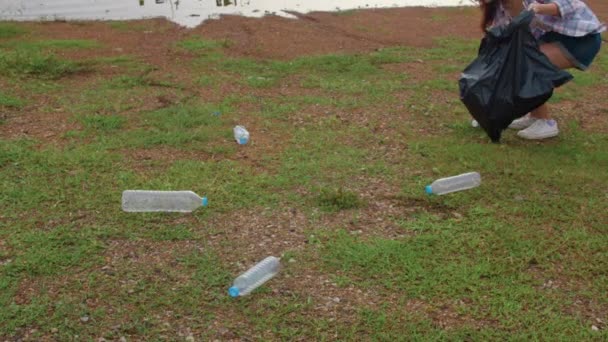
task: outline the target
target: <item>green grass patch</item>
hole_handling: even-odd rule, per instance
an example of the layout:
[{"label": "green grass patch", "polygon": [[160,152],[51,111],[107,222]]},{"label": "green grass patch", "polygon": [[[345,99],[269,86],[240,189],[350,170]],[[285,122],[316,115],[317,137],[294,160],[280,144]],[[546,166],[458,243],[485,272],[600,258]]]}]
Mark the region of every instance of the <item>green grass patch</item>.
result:
[{"label": "green grass patch", "polygon": [[85,116],[80,120],[85,128],[90,129],[96,130],[104,132],[115,131],[121,129],[126,121],[124,117],[117,115],[88,115],[90,116]]},{"label": "green grass patch", "polygon": [[[338,184],[345,184],[353,177],[364,174],[371,175],[391,174],[382,160],[369,159],[363,142],[369,137],[368,133],[351,127],[346,131],[338,129],[339,124],[334,118],[330,117],[317,124],[302,128],[294,133],[289,145],[281,155],[282,165],[278,168],[277,183],[286,186],[305,186],[313,190],[318,190],[317,185]],[[342,170],[336,174],[330,170]]]},{"label": "green grass patch", "polygon": [[186,226],[178,225],[179,226],[165,227],[158,229],[153,230],[150,234],[151,239],[157,241],[174,241],[191,240],[195,238],[195,236],[191,229]]},{"label": "green grass patch", "polygon": [[17,24],[9,23],[0,23],[0,39],[4,39],[13,38],[22,35],[27,32],[24,28]]},{"label": "green grass patch", "polygon": [[220,61],[219,65],[222,70],[232,72],[240,75],[243,83],[253,87],[267,87],[275,85],[284,77],[288,76],[293,70],[293,68],[290,63],[275,61],[258,61],[253,59],[241,58],[225,58]]},{"label": "green grass patch", "polygon": [[437,22],[445,21],[448,18],[444,15],[438,14],[437,15],[433,15],[431,16],[431,20]]},{"label": "green grass patch", "polygon": [[352,95],[364,95],[371,99],[386,98],[390,93],[406,88],[404,81],[408,77],[403,74],[391,75],[378,68],[383,64],[396,63],[400,61],[400,55],[385,52],[380,52],[371,56],[347,55],[334,55],[318,57],[303,58],[298,61],[298,65],[303,68],[308,68],[314,71],[301,81],[301,86],[307,88],[319,88],[325,91],[342,93]]},{"label": "green grass patch", "polygon": [[173,106],[149,112],[143,114],[143,125],[134,131],[126,132],[122,139],[122,143],[126,146],[150,148],[154,146],[163,145],[178,147],[192,146],[196,144],[199,148],[204,148],[205,144],[220,139],[228,139],[232,133],[231,128],[226,125],[213,113],[218,110],[217,106],[212,104],[179,104]]},{"label": "green grass patch", "polygon": [[215,50],[223,48],[227,48],[230,47],[230,41],[228,40],[217,41],[211,40],[205,40],[198,38],[191,38],[182,40],[177,43],[177,46],[183,49],[193,52],[197,52],[202,53],[206,52],[210,50]]},{"label": "green grass patch", "polygon": [[165,85],[164,81],[156,81],[140,73],[133,75],[123,75],[99,81],[90,85],[74,96],[68,97],[64,97],[60,99],[64,106],[71,108],[79,116],[93,116],[97,115],[114,117],[130,111],[136,111],[143,106],[151,99],[156,102],[156,96],[162,96],[164,90],[150,87],[153,85]]},{"label": "green grass patch", "polygon": [[370,53],[368,57],[369,57],[371,63],[375,65],[398,63],[413,62],[416,58],[412,56],[415,55],[417,49],[409,47],[389,47],[387,48],[382,48],[377,51]]},{"label": "green grass patch", "polygon": [[12,247],[23,252],[18,254],[15,261],[3,270],[5,274],[13,275],[24,274],[30,276],[61,274],[67,268],[76,266],[85,268],[98,261],[93,256],[103,247],[89,230],[65,226],[54,227],[51,232],[46,233],[35,231],[20,234],[11,241]]},{"label": "green grass patch", "polygon": [[87,49],[98,48],[102,46],[97,41],[89,40],[84,40],[72,39],[70,40],[52,40],[30,41],[13,41],[2,43],[0,43],[0,48],[7,48],[21,50],[53,50],[76,49]]},{"label": "green grass patch", "polygon": [[0,92],[0,106],[18,109],[24,106],[25,102],[23,100]]},{"label": "green grass patch", "polygon": [[125,21],[107,21],[107,25],[113,29],[118,31],[127,32],[145,32],[161,34],[164,33],[173,28],[173,26],[170,22],[160,24],[157,22],[149,21],[151,22]]},{"label": "green grass patch", "polygon": [[378,70],[369,60],[366,56],[356,55],[325,55],[321,56],[302,57],[298,59],[296,64],[301,68],[311,69],[314,71],[329,74],[345,74],[353,76],[364,76],[376,73]]},{"label": "green grass patch", "polygon": [[481,41],[477,39],[465,39],[458,37],[443,37],[435,39],[436,47],[431,49],[420,51],[425,59],[432,60],[441,60],[444,64],[446,61],[464,63],[464,66],[472,61],[477,56],[477,52]]},{"label": "green grass patch", "polygon": [[335,90],[354,93],[380,89],[386,95],[386,91],[397,90],[400,86],[380,76],[385,74],[380,72],[378,65],[398,62],[403,58],[407,58],[405,53],[396,53],[391,49],[368,56],[364,55],[333,55],[302,57],[291,61],[264,61],[242,58],[238,59],[232,58],[224,58],[218,63],[223,70],[240,74],[244,83],[252,87],[269,87],[276,86],[284,78],[293,74],[306,72],[309,76],[303,80],[302,86],[309,88],[321,88],[327,90]]},{"label": "green grass patch", "polygon": [[116,55],[118,56],[104,57],[99,57],[87,59],[85,62],[88,65],[96,67],[104,67],[121,68],[129,72],[142,72],[150,68],[149,66],[137,59],[137,57],[130,55]]},{"label": "green grass patch", "polygon": [[42,54],[34,52],[18,52],[0,53],[0,74],[15,77],[31,77],[41,79],[54,80],[87,70],[87,68],[84,64],[61,59],[51,54]]},{"label": "green grass patch", "polygon": [[[118,156],[101,151],[90,145],[78,146],[69,146],[62,150],[52,147],[39,151],[32,147],[32,142],[26,140],[20,141],[1,141],[0,164],[3,170],[0,180],[3,186],[0,196],[3,202],[7,204],[6,208],[20,208],[9,215],[15,215],[26,210],[37,208],[43,212],[45,207],[50,208],[56,203],[78,203],[78,207],[89,207],[109,198],[103,196],[104,190],[93,196],[82,188],[83,184],[90,182],[87,186],[91,191],[97,191],[113,183],[112,173],[106,173],[112,169],[119,160]],[[50,216],[61,215],[66,213],[58,212]]]},{"label": "green grass patch", "polygon": [[[549,102],[555,103],[565,100],[574,101],[581,97],[585,92],[587,88],[600,86],[608,84],[604,72],[594,72],[594,70],[584,71],[572,70],[568,70],[574,77],[574,79],[565,85],[557,89]],[[602,65],[598,65],[599,70],[604,67]]]},{"label": "green grass patch", "polygon": [[133,56],[129,55],[117,55],[119,56],[105,57],[99,57],[94,59],[94,61],[101,63],[112,64],[116,64],[118,65],[135,63],[137,62]]},{"label": "green grass patch", "polygon": [[362,201],[356,193],[343,188],[333,189],[328,189],[324,188],[321,189],[317,200],[320,207],[327,211],[337,211],[350,209],[354,209],[362,206]]},{"label": "green grass patch", "polygon": [[129,25],[129,23],[124,21],[112,21],[108,22],[108,24],[110,27],[116,30],[123,31],[127,31],[134,27],[133,25]]},{"label": "green grass patch", "polygon": [[113,89],[129,89],[137,87],[146,87],[151,85],[152,81],[148,78],[144,76],[140,75],[135,76],[121,75],[123,76],[118,76],[110,80],[106,86]]}]

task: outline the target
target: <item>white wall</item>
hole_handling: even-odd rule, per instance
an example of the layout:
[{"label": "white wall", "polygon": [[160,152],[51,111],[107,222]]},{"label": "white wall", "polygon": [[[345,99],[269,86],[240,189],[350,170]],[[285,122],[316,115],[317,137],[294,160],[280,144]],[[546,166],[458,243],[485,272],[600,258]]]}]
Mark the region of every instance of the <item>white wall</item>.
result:
[{"label": "white wall", "polygon": [[149,17],[165,17],[182,25],[190,27],[196,26],[206,19],[216,17],[220,14],[240,14],[248,16],[262,16],[266,12],[274,12],[279,15],[287,15],[281,10],[291,10],[299,12],[344,10],[358,8],[391,7],[424,6],[453,6],[472,5],[471,0],[322,0],[237,0],[238,6],[217,7],[215,0],[179,0],[179,6],[174,6],[175,0],[164,0],[164,3],[156,4],[155,0],[144,0],[144,6],[139,5],[139,0],[0,0],[0,20],[53,20],[58,19],[87,20],[91,19],[104,20],[116,20],[139,19]]}]

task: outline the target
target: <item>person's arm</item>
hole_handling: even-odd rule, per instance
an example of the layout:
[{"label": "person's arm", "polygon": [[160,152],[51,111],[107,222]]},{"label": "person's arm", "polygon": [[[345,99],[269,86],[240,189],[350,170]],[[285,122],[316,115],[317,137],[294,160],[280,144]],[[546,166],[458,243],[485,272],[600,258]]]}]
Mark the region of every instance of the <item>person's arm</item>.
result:
[{"label": "person's arm", "polygon": [[553,0],[552,2],[544,4],[534,2],[529,5],[528,9],[533,11],[538,14],[548,15],[553,16],[559,16],[563,18],[569,14],[575,11],[575,7],[573,4],[573,0]]}]

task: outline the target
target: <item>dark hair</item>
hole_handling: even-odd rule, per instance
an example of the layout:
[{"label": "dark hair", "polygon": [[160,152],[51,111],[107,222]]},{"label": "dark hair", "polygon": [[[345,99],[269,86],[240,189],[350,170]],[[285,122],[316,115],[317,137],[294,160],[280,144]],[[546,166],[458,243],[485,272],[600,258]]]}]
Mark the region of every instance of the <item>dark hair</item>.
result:
[{"label": "dark hair", "polygon": [[482,15],[481,28],[483,32],[491,25],[495,18],[497,10],[499,3],[503,0],[479,0],[481,11],[482,9]]}]

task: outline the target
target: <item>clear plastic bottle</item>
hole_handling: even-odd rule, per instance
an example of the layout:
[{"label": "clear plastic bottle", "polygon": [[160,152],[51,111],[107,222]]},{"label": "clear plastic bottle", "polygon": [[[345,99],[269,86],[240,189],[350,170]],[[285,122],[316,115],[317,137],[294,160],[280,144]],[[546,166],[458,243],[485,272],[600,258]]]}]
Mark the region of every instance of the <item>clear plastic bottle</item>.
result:
[{"label": "clear plastic bottle", "polygon": [[248,294],[276,275],[280,268],[280,258],[269,256],[252,267],[244,273],[239,276],[234,280],[233,285],[229,288],[228,292],[231,297],[243,296]]},{"label": "clear plastic bottle", "polygon": [[242,126],[238,125],[233,128],[234,136],[234,137],[238,144],[242,145],[247,144],[247,143],[249,139],[249,132]]},{"label": "clear plastic bottle", "polygon": [[431,185],[427,185],[425,189],[427,194],[431,194],[440,195],[447,194],[453,192],[470,189],[479,186],[481,183],[481,177],[479,173],[475,172],[472,172],[459,175],[435,180]]},{"label": "clear plastic bottle", "polygon": [[202,197],[191,191],[160,191],[138,190],[127,190],[122,193],[122,209],[127,212],[191,212],[202,206],[208,206],[208,198]]}]

